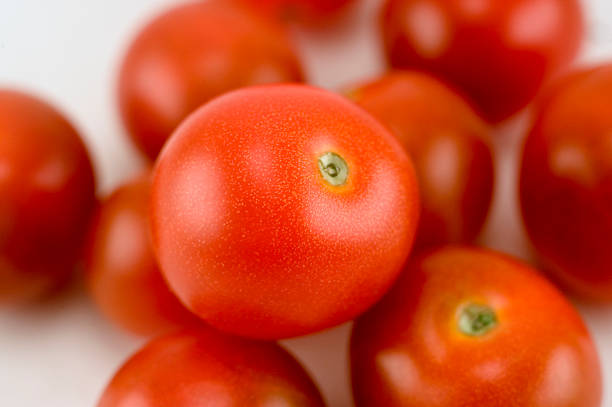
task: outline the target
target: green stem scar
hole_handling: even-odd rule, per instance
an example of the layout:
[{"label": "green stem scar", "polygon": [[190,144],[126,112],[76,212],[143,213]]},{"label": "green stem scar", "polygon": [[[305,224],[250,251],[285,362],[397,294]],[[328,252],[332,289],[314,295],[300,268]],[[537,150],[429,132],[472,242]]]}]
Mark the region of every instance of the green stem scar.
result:
[{"label": "green stem scar", "polygon": [[340,155],[332,152],[328,152],[318,157],[318,165],[320,173],[327,183],[333,186],[341,186],[347,183],[349,173],[349,169],[347,163]]},{"label": "green stem scar", "polygon": [[498,324],[498,319],[494,310],[488,306],[473,304],[467,304],[460,312],[458,320],[458,328],[465,335],[474,337],[483,336],[494,329]]}]

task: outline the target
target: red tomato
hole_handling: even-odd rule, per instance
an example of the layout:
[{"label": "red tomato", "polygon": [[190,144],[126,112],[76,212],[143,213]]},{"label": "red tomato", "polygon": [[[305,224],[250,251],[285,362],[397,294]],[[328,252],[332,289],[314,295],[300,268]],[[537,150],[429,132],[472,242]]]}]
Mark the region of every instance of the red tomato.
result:
[{"label": "red tomato", "polygon": [[148,176],[143,176],[122,186],[103,202],[92,227],[87,259],[88,283],[91,294],[100,309],[108,318],[127,330],[140,335],[150,335],[161,333],[179,325],[186,325],[194,322],[198,319],[186,310],[168,288],[158,268],[150,246],[148,216],[148,206],[150,195],[150,182]]},{"label": "red tomato", "polygon": [[476,103],[487,119],[497,122],[507,118],[524,107],[531,101],[548,78],[571,61],[577,53],[583,37],[583,18],[580,0],[387,0],[383,15],[383,33],[389,61],[395,68],[412,68],[429,71],[458,87]]},{"label": "red tomato", "polygon": [[63,116],[46,103],[25,94],[7,90],[0,91],[0,302],[17,302],[31,299],[48,291],[67,279],[72,273],[79,254],[88,222],[96,204],[94,174],[87,151],[78,133]]},{"label": "red tomato", "polygon": [[533,243],[544,259],[547,267],[563,286],[585,297],[598,300],[612,301],[612,101],[612,64],[571,75],[552,88],[543,98],[538,108],[536,121],[527,139],[523,157],[520,186],[522,211],[526,227]]},{"label": "red tomato", "polygon": [[335,14],[353,0],[241,0],[245,3],[266,14],[278,19],[285,21],[292,21],[296,20],[306,22],[311,22]]},{"label": "red tomato", "polygon": [[195,332],[181,332],[153,340],[126,362],[113,378],[99,402],[97,407],[195,407],[212,406],[235,407],[264,406],[323,407],[324,403],[318,390],[306,372],[294,358],[277,344],[252,341],[227,336],[212,330]]},{"label": "red tomato", "polygon": [[351,92],[352,98],[394,132],[413,160],[419,180],[422,206],[421,218],[417,236],[417,247],[449,243],[469,242],[476,238],[486,219],[491,202],[494,179],[494,173],[491,150],[488,142],[489,128],[460,97],[430,76],[413,72],[394,72]]},{"label": "red tomato", "polygon": [[152,194],[152,218],[153,244],[163,272],[174,291],[193,312],[220,329],[245,336],[268,339],[295,336],[316,331],[350,320],[376,302],[392,284],[410,251],[416,228],[419,204],[417,186],[410,160],[394,137],[372,117],[344,98],[326,91],[295,85],[277,85],[250,88],[230,93],[204,106],[179,127],[158,159]]},{"label": "red tomato", "polygon": [[175,128],[189,113],[212,98],[233,89],[253,84],[301,81],[302,75],[299,62],[285,32],[276,26],[244,8],[222,1],[201,1],[186,4],[174,8],[149,23],[133,42],[123,62],[119,80],[119,92],[120,108],[124,121],[133,140],[151,159],[155,159],[163,144]]},{"label": "red tomato", "polygon": [[352,335],[351,350],[353,389],[357,406],[465,407],[470,406],[538,407],[600,407],[602,395],[602,382],[597,352],[583,321],[562,295],[533,269],[504,256],[482,250],[449,247],[443,248],[411,261],[396,286],[383,301],[357,321]]}]

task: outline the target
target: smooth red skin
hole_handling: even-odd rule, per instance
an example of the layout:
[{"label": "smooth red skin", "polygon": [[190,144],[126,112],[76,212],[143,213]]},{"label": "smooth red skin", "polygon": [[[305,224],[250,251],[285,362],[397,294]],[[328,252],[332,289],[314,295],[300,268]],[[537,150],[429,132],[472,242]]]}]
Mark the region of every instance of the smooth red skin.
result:
[{"label": "smooth red skin", "polygon": [[[417,184],[410,160],[394,137],[371,116],[344,98],[326,91],[299,85],[269,85],[232,92],[211,102],[192,115],[175,133],[160,156],[155,173],[151,210],[154,248],[163,272],[172,289],[193,312],[220,329],[240,335],[264,339],[291,337],[314,332],[352,319],[377,301],[393,283],[411,249],[417,223],[419,205]],[[341,187],[332,187],[321,177],[317,161],[319,156],[332,150],[344,157],[349,166],[348,183]]]},{"label": "smooth red skin", "polygon": [[287,34],[273,23],[262,18],[248,9],[223,0],[212,0],[189,3],[175,7],[151,22],[140,32],[131,45],[122,64],[119,79],[119,99],[122,118],[134,142],[149,158],[155,159],[166,140],[184,118],[201,105],[213,98],[228,91],[249,85],[276,82],[294,82],[303,80],[301,67]]},{"label": "smooth red skin", "polygon": [[563,79],[545,94],[538,106],[535,123],[527,138],[523,155],[520,183],[520,199],[525,225],[532,242],[546,264],[547,268],[560,284],[569,290],[588,299],[612,302],[612,99],[612,64],[576,73]]},{"label": "smooth red skin", "polygon": [[72,125],[55,109],[41,100],[19,92],[0,89],[0,303],[14,303],[31,300],[48,292],[67,280],[74,270],[80,254],[86,229],[96,203],[94,174],[87,151],[79,135]]},{"label": "smooth red skin", "polygon": [[494,171],[489,136],[490,129],[463,99],[444,85],[428,75],[414,72],[398,72],[390,73],[351,92],[350,96],[362,107],[377,118],[395,134],[413,160],[419,181],[422,207],[416,245],[420,248],[448,243],[469,243],[477,237],[487,217],[491,203],[494,180]]},{"label": "smooth red skin", "polygon": [[354,0],[242,0],[243,2],[268,15],[283,21],[290,21],[294,20],[306,22],[312,22],[335,14]]},{"label": "smooth red skin", "polygon": [[[598,356],[593,342],[579,315],[557,290],[531,268],[502,255],[482,250],[448,246],[411,260],[396,286],[377,306],[356,321],[351,341],[351,355],[353,390],[357,407],[381,406],[440,407],[600,407],[602,395],[602,380]],[[493,306],[500,324],[483,337],[469,337],[458,331],[457,320],[462,306],[471,303]]]},{"label": "smooth red skin", "polygon": [[109,319],[126,330],[139,335],[149,336],[162,333],[179,326],[194,325],[198,319],[186,309],[170,291],[159,270],[151,247],[149,233],[148,210],[150,195],[150,178],[148,174],[122,185],[104,200],[91,227],[87,251],[87,280],[90,293],[101,312]]},{"label": "smooth red skin", "polygon": [[[387,0],[382,17],[382,29],[388,60],[393,67],[425,70],[456,86],[474,101],[484,116],[491,122],[499,122],[511,116],[527,105],[536,95],[547,80],[573,60],[579,50],[584,34],[583,12],[579,0],[477,0],[473,1],[453,0]],[[409,18],[413,10],[417,10],[415,19]]]},{"label": "smooth red skin", "polygon": [[249,407],[284,406],[299,407],[324,407],[324,403],[317,388],[299,362],[277,344],[252,341],[228,336],[210,329],[172,334],[153,340],[128,360],[115,375],[98,403],[98,407],[200,407],[204,406]]}]

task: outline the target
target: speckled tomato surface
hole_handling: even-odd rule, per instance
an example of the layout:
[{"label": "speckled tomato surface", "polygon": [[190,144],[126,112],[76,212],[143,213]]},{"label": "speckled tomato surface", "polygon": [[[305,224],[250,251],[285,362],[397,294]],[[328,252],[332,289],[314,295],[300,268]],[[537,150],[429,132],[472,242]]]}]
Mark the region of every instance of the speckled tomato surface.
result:
[{"label": "speckled tomato surface", "polygon": [[398,71],[384,76],[350,92],[352,99],[377,118],[393,132],[413,159],[419,180],[422,208],[416,246],[423,247],[448,243],[470,242],[478,235],[487,217],[492,197],[494,174],[492,155],[489,143],[489,128],[464,100],[432,77],[419,73]]},{"label": "speckled tomato surface", "polygon": [[74,271],[81,249],[84,236],[96,203],[94,174],[87,151],[78,133],[68,121],[52,107],[39,99],[19,92],[0,89],[0,302],[21,302],[43,294],[65,280]]},{"label": "speckled tomato surface", "polygon": [[173,334],[153,340],[126,362],[113,378],[99,402],[97,407],[200,407],[204,406],[247,407],[287,406],[296,407],[324,407],[324,403],[315,385],[299,363],[293,357],[277,344],[252,341],[230,337],[212,330],[201,330]]},{"label": "speckled tomato surface", "polygon": [[187,310],[170,291],[159,270],[150,243],[148,213],[150,194],[150,177],[147,173],[121,186],[103,201],[92,224],[87,250],[87,280],[90,292],[99,309],[112,321],[131,332],[142,335],[152,335],[164,332],[182,325],[195,324],[198,319]]},{"label": "speckled tomato surface", "polygon": [[283,21],[291,21],[312,22],[333,15],[354,0],[240,0],[265,14]]},{"label": "speckled tomato surface", "polygon": [[375,307],[357,321],[352,335],[351,352],[353,390],[357,407],[432,407],[504,406],[510,407],[600,407],[602,395],[601,375],[597,352],[581,318],[560,293],[534,270],[503,255],[470,248],[446,247],[412,259],[392,291]]},{"label": "speckled tomato surface", "polygon": [[576,293],[590,299],[612,301],[612,98],[612,64],[581,71],[564,78],[544,95],[536,110],[536,121],[527,138],[523,156],[520,185],[520,196],[523,216],[528,233],[550,272],[563,286]]},{"label": "speckled tomato surface", "polygon": [[393,67],[424,70],[433,73],[457,87],[473,100],[487,119],[496,122],[507,118],[527,105],[536,95],[545,81],[570,62],[576,55],[584,35],[584,23],[580,0],[387,0],[382,17],[382,27],[388,59]]},{"label": "speckled tomato surface", "polygon": [[174,291],[191,310],[218,328],[242,335],[263,338],[282,338],[309,333],[352,319],[379,299],[394,281],[410,251],[416,229],[419,206],[417,184],[410,160],[394,137],[370,115],[344,98],[326,91],[298,85],[273,85],[245,89],[230,93],[211,102],[196,112],[181,125],[161,154],[156,167],[151,208],[154,247],[162,270]]},{"label": "speckled tomato surface", "polygon": [[119,80],[119,97],[121,114],[131,137],[139,148],[151,158],[155,158],[166,140],[184,118],[202,104],[227,91],[249,85],[277,82],[302,81],[301,67],[286,33],[279,27],[245,7],[239,6],[236,1],[210,0],[189,3],[177,6],[158,17],[146,26],[133,41],[122,64]]}]

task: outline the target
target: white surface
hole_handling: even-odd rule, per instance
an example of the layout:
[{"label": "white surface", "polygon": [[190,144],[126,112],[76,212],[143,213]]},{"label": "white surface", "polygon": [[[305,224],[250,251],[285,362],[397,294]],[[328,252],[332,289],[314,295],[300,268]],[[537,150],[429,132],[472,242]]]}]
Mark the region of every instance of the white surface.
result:
[{"label": "white surface", "polygon": [[[142,164],[124,134],[115,109],[115,72],[126,43],[142,23],[175,0],[0,0],[0,87],[11,86],[30,90],[48,99],[65,111],[82,131],[93,155],[102,190],[107,191],[135,172]],[[82,293],[76,292],[34,309],[0,311],[0,407],[93,407],[101,391],[116,368],[142,341],[120,333],[100,317]],[[361,9],[352,14],[342,26],[330,33],[296,32],[312,83],[333,89],[376,75],[383,69],[374,20],[378,0],[365,0]],[[499,180],[494,212],[482,240],[484,244],[519,255],[526,251],[515,204],[514,183],[515,177],[514,164],[525,121],[524,117],[503,127],[495,140],[498,158]],[[346,373],[346,345],[349,327],[345,326],[310,337],[285,342],[313,373],[331,407],[351,407],[348,377]],[[583,60],[594,61],[612,54],[612,6],[611,0],[587,0],[591,30]],[[580,306],[599,346],[608,390],[612,388],[612,309],[590,309]],[[612,395],[607,391],[604,406],[612,407]]]}]

